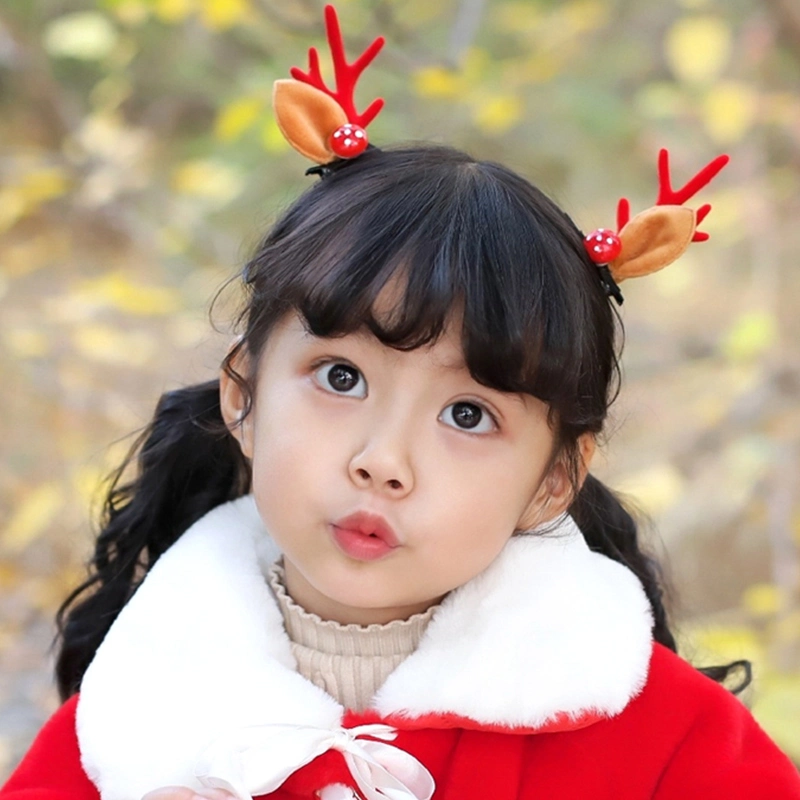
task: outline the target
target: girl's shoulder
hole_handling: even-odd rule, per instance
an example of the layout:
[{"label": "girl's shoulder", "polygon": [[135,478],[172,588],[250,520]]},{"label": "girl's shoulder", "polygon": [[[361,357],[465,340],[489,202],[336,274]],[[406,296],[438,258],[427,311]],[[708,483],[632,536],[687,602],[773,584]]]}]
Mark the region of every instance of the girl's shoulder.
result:
[{"label": "girl's shoulder", "polygon": [[662,707],[669,709],[671,717],[689,722],[704,715],[724,713],[752,718],[744,704],[730,691],[718,682],[708,677],[676,653],[659,643],[654,643],[646,683],[641,693],[630,706],[640,705],[649,710],[655,710]]},{"label": "girl's shoulder", "polygon": [[[672,651],[656,643],[653,650],[647,681],[642,691],[616,719],[608,721],[606,731],[618,745],[636,746],[635,752],[659,753],[663,770],[659,785],[658,798],[716,796],[731,798],[743,797],[800,798],[800,776],[796,768],[762,729],[747,707],[725,687],[703,674]],[[691,792],[686,794],[690,782]]]},{"label": "girl's shoulder", "polygon": [[99,800],[100,796],[95,786],[88,777],[82,767],[75,718],[79,695],[72,695],[51,717],[38,734],[31,747],[6,784],[0,788],[0,800],[77,800]]},{"label": "girl's shoulder", "polygon": [[[719,797],[728,800],[800,800],[800,775],[794,765],[767,736],[745,706],[732,694],[662,645],[654,644],[645,686],[621,713],[571,730],[526,736],[523,757],[525,780],[521,796],[526,800],[541,797],[557,797],[561,800],[631,797],[653,800],[702,800]],[[510,737],[498,737],[494,745],[497,752],[508,750]]]}]

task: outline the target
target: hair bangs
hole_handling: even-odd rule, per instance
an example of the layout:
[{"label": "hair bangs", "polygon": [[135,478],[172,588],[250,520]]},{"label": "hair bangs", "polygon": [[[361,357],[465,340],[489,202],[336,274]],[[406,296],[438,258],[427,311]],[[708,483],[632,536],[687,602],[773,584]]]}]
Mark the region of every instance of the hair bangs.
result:
[{"label": "hair bangs", "polygon": [[254,290],[261,295],[250,307],[262,310],[270,320],[292,309],[300,314],[312,334],[332,338],[368,328],[386,346],[409,350],[434,342],[449,325],[460,325],[465,363],[476,381],[499,390],[532,394],[574,419],[598,417],[582,408],[581,382],[606,359],[598,354],[598,338],[589,321],[611,313],[583,250],[581,234],[568,217],[531,184],[498,164],[477,161],[450,148],[427,147],[370,152],[335,170],[304,194],[277,224],[253,261]]},{"label": "hair bangs", "polygon": [[343,240],[335,243],[330,252],[323,253],[315,265],[299,278],[295,307],[313,334],[324,337],[345,335],[366,328],[385,345],[403,350],[409,350],[434,342],[443,332],[462,304],[462,292],[455,280],[454,272],[424,221],[417,230],[375,241],[362,231],[364,220],[343,233]]}]

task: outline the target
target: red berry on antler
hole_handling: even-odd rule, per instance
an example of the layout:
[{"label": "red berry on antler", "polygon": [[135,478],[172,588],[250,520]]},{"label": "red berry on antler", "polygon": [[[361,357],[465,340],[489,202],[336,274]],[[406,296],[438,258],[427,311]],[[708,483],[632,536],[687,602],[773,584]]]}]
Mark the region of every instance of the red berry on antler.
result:
[{"label": "red berry on antler", "polygon": [[584,246],[590,258],[597,264],[608,264],[618,257],[622,249],[622,244],[620,238],[616,232],[608,229],[600,228],[585,237],[584,242]]},{"label": "red berry on antler", "polygon": [[338,128],[330,137],[330,146],[332,151],[338,156],[345,159],[356,157],[362,153],[368,146],[368,138],[365,130],[359,126],[351,123],[347,123]]}]

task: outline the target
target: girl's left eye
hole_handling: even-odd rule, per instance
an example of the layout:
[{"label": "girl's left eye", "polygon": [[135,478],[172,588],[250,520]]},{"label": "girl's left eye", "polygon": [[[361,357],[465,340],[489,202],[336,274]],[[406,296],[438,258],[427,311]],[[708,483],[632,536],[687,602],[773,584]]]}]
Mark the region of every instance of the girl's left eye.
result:
[{"label": "girl's left eye", "polygon": [[314,370],[314,375],[319,385],[327,391],[347,396],[366,397],[367,393],[366,382],[358,369],[347,363],[335,362],[327,362]]},{"label": "girl's left eye", "polygon": [[461,430],[473,433],[488,433],[497,430],[497,425],[493,417],[486,409],[475,403],[463,401],[459,401],[448,406],[442,411],[440,418],[444,423]]}]

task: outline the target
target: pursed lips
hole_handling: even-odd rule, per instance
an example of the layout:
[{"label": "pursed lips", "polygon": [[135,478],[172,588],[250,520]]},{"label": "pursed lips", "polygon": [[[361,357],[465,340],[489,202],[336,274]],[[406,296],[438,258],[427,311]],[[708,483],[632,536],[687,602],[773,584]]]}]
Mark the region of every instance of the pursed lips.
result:
[{"label": "pursed lips", "polygon": [[366,537],[375,537],[381,540],[390,548],[398,547],[400,542],[397,536],[389,524],[380,514],[361,511],[349,515],[337,521],[332,523],[333,527],[345,531],[351,531]]}]

